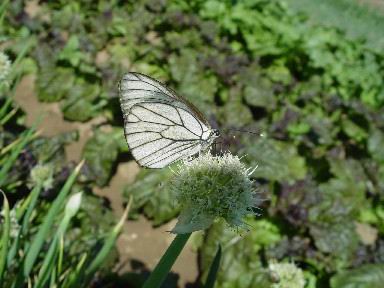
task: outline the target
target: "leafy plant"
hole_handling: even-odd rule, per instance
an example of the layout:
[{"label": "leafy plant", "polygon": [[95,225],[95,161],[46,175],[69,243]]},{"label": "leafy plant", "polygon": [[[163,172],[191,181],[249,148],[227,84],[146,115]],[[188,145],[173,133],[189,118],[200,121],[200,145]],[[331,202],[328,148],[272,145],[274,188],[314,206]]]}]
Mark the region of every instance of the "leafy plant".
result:
[{"label": "leafy plant", "polygon": [[83,150],[83,156],[86,161],[86,165],[88,172],[88,179],[94,181],[98,186],[103,186],[107,184],[111,175],[113,166],[116,160],[118,155],[121,150],[126,150],[126,144],[121,131],[114,131],[107,133],[103,132],[100,130],[94,130],[94,136],[88,140]]},{"label": "leafy plant", "polygon": [[[77,193],[69,197],[70,192],[82,165],[82,163],[76,167],[67,180],[54,201],[46,209],[38,200],[47,177],[50,177],[44,167],[35,166],[34,171],[41,170],[36,173],[36,184],[27,198],[19,200],[11,210],[6,197],[3,192],[3,205],[2,212],[4,225],[1,230],[0,271],[0,282],[7,287],[22,287],[33,278],[33,287],[43,287],[48,283],[58,285],[62,287],[76,287],[90,283],[104,262],[112,248],[121,229],[128,212],[128,207],[120,221],[106,237],[97,237],[98,241],[93,241],[93,245],[88,241],[87,253],[82,249],[75,253],[74,244],[67,243],[70,232],[70,223],[80,209],[81,201],[81,193]],[[77,242],[82,234],[76,233],[77,237],[71,237],[70,241]],[[74,267],[72,263],[79,263]],[[46,212],[45,216],[42,212]]]},{"label": "leafy plant", "polygon": [[372,264],[368,264],[352,270],[342,272],[332,277],[331,282],[331,287],[351,288],[356,287],[362,287],[360,288],[369,287],[381,287],[384,279],[384,269],[383,265],[378,264],[374,265]]},{"label": "leafy plant", "polygon": [[[323,1],[321,5],[299,0],[301,8],[317,12],[308,16],[292,11],[292,4],[286,5],[277,0],[217,1],[173,1],[142,0],[134,2],[114,1],[39,2],[34,15],[27,11],[23,1],[9,1],[8,11],[1,5],[1,39],[12,40],[12,45],[4,44],[6,57],[18,66],[9,75],[11,89],[25,71],[36,75],[36,94],[40,101],[57,103],[66,119],[83,122],[99,116],[112,127],[108,132],[98,126],[82,152],[87,161],[81,177],[82,185],[107,185],[119,161],[127,156],[123,138],[122,121],[116,86],[122,73],[132,70],[147,74],[164,82],[197,106],[214,126],[219,126],[222,136],[216,146],[216,151],[229,149],[243,158],[249,165],[258,167],[252,176],[259,191],[265,199],[261,212],[264,218],[249,221],[255,228],[227,248],[224,243],[230,238],[216,223],[207,234],[199,251],[201,273],[205,278],[216,252],[218,239],[222,240],[222,263],[217,280],[224,287],[247,285],[258,279],[261,288],[264,282],[269,260],[274,259],[283,263],[293,259],[304,272],[309,287],[337,285],[349,279],[354,272],[362,278],[359,268],[378,263],[383,259],[383,215],[384,162],[382,146],[384,132],[382,107],[384,103],[384,59],[382,50],[372,47],[382,41],[378,36],[381,22],[376,13],[361,9],[350,1]],[[39,166],[52,168],[52,179],[44,184],[44,197],[53,198],[66,178],[70,165],[64,164],[63,146],[76,138],[76,132],[48,139],[39,136],[36,131],[25,131],[22,114],[10,99],[0,96],[0,181],[2,189],[15,195],[32,187],[29,173],[22,172]],[[134,196],[132,219],[142,212],[157,226],[174,218],[180,211],[167,187],[172,172],[166,168],[160,171],[141,170],[135,182],[124,189],[125,201]],[[375,236],[368,246],[356,223],[369,224]],[[84,193],[83,204],[100,208],[99,201]],[[368,41],[349,37],[350,32],[369,37]],[[342,15],[355,15],[345,25]],[[84,237],[94,230],[82,227]],[[86,211],[77,214],[86,223]],[[238,257],[243,251],[249,251],[249,255]],[[69,237],[74,235],[67,229]]]}]

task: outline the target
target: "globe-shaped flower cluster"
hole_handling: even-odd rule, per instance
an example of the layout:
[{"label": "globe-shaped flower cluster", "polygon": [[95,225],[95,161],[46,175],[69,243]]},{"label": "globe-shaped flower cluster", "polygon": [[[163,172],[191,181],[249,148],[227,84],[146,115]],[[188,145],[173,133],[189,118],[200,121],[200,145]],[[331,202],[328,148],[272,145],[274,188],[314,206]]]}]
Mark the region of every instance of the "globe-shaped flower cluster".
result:
[{"label": "globe-shaped flower cluster", "polygon": [[182,211],[179,217],[178,222],[172,232],[182,234],[204,229],[208,228],[217,217],[222,217],[231,227],[246,227],[243,218],[248,214],[253,213],[252,209],[256,204],[257,201],[253,183],[249,176],[254,172],[241,163],[240,158],[229,153],[219,156],[214,156],[208,154],[202,154],[192,160],[185,160],[183,164],[179,165],[172,183],[172,188],[177,196],[177,201],[181,204]]}]

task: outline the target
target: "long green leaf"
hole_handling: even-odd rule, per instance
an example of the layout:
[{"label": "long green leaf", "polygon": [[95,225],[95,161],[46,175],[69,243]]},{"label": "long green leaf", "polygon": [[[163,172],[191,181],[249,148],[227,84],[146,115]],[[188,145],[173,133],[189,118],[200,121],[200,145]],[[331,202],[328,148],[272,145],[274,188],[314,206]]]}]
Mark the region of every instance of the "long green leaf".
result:
[{"label": "long green leaf", "polygon": [[22,235],[26,235],[30,223],[30,219],[34,209],[35,209],[37,202],[39,196],[42,188],[41,185],[36,185],[33,189],[31,193],[31,200],[27,210],[23,218],[22,226],[21,227],[21,231]]},{"label": "long green leaf", "polygon": [[17,237],[13,243],[8,254],[8,268],[10,264],[11,266],[12,261],[14,258],[19,248],[20,238],[24,236],[26,236],[26,232],[28,231],[28,226],[30,222],[30,218],[35,207],[37,202],[38,197],[41,191],[41,187],[42,186],[38,185],[33,188],[33,189],[26,201],[26,203],[29,203],[27,210],[23,216],[23,220],[20,231]]},{"label": "long green leaf", "polygon": [[72,288],[78,287],[83,283],[87,284],[94,276],[98,269],[102,266],[105,261],[111,250],[114,246],[117,238],[123,227],[123,225],[129,213],[130,208],[132,204],[132,197],[130,197],[128,204],[122,216],[119,221],[105,240],[104,244],[92,262],[88,265],[81,267],[84,268],[75,273],[70,280],[69,284],[65,287],[74,287]]},{"label": "long green leaf", "polygon": [[22,150],[32,137],[34,131],[33,127],[26,132],[27,133],[22,134],[22,141],[21,141],[16,145],[11,154],[3,166],[0,171],[0,186],[2,186],[7,178],[7,174],[10,169],[15,162]]},{"label": "long green leaf", "polygon": [[0,191],[3,196],[3,207],[4,221],[1,240],[0,245],[1,243],[0,258],[0,287],[2,287],[4,271],[6,264],[10,234],[10,213],[9,204],[4,192],[1,189]]},{"label": "long green leaf", "polygon": [[63,266],[64,252],[64,239],[63,235],[61,235],[60,242],[58,259],[57,263],[57,267],[58,275],[62,275],[61,274],[63,270]]},{"label": "long green leaf", "polygon": [[11,106],[12,102],[12,98],[10,97],[8,98],[6,98],[6,100],[2,107],[1,106],[0,113],[0,122],[5,116],[5,114],[6,116],[8,112],[7,111],[10,106]]},{"label": "long green leaf", "polygon": [[119,221],[108,236],[109,237],[105,240],[104,244],[99,252],[93,261],[91,262],[86,271],[87,278],[90,279],[96,272],[101,266],[104,262],[109,253],[115,244],[117,238],[122,228],[124,223],[127,218],[132,202],[132,197],[130,197],[128,204],[122,216]]},{"label": "long green leaf", "polygon": [[33,240],[31,245],[27,251],[23,269],[23,275],[26,279],[29,275],[34,265],[38,255],[45,241],[49,234],[55,218],[63,205],[68,194],[77,177],[84,162],[82,161],[74,170],[67,180],[54,202],[52,204],[47,214],[36,235]]},{"label": "long green leaf", "polygon": [[85,286],[80,284],[84,269],[85,263],[88,257],[88,253],[84,253],[80,259],[80,260],[73,273],[68,276],[66,281],[63,286],[63,287],[70,288],[75,288]]},{"label": "long green leaf", "polygon": [[5,17],[7,7],[9,3],[9,0],[6,0],[1,4],[0,9],[0,28],[2,28],[3,24],[4,17]]},{"label": "long green leaf", "polygon": [[15,214],[17,221],[20,222],[24,216],[31,202],[33,190],[38,187],[36,185],[26,199],[24,198],[20,199],[20,205],[16,205],[15,208],[16,209]]},{"label": "long green leaf", "polygon": [[[35,288],[41,288],[44,286],[50,275],[57,275],[52,273],[57,269],[54,263],[58,257],[60,252],[60,240],[63,238],[72,218],[76,215],[80,206],[82,193],[81,192],[74,195],[68,200],[65,211],[65,214],[59,225],[58,229],[50,246],[47,253],[44,258],[44,260],[39,272],[38,278],[35,284]],[[74,199],[81,199],[78,201]]]},{"label": "long green leaf", "polygon": [[59,242],[62,235],[63,235],[62,230],[66,230],[67,225],[68,227],[69,221],[70,220],[68,217],[64,217],[62,221],[59,226],[59,231],[54,237],[51,243],[47,253],[45,254],[43,262],[39,272],[38,278],[35,284],[34,288],[39,288],[43,287],[46,282],[49,278],[52,272],[55,268],[54,261],[55,263],[57,256],[58,258],[59,248],[60,250]]},{"label": "long green leaf", "polygon": [[[0,149],[0,156],[7,154],[8,152],[13,150],[23,139],[23,135],[27,134],[24,132],[17,138],[12,142],[3,148]],[[31,136],[30,141],[40,136],[40,131],[37,131]],[[1,161],[0,164],[5,163],[8,159],[4,157]]]},{"label": "long green leaf", "polygon": [[7,115],[6,115],[1,119],[0,120],[0,125],[4,126],[16,113],[18,109],[19,108],[15,108],[13,109],[10,111],[9,111]]},{"label": "long green leaf", "polygon": [[56,287],[58,286],[54,285],[56,281],[57,277],[57,273],[56,269],[53,269],[51,274],[49,287]]},{"label": "long green leaf", "polygon": [[57,256],[58,250],[58,237],[54,237],[53,241],[52,241],[48,251],[44,256],[44,260],[39,272],[38,278],[34,286],[36,288],[41,288],[49,278],[51,274],[54,270],[55,266],[54,264]]}]

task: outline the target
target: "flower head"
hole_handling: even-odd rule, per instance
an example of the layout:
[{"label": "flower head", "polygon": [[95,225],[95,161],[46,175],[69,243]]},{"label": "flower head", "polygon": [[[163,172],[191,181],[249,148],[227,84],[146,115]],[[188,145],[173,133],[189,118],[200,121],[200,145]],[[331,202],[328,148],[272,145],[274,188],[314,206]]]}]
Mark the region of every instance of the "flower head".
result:
[{"label": "flower head", "polygon": [[249,177],[250,171],[240,161],[239,157],[227,153],[221,156],[213,156],[209,154],[202,154],[198,157],[190,161],[186,161],[178,167],[173,183],[172,188],[177,196],[177,199],[181,206],[182,211],[179,217],[178,222],[172,232],[181,234],[208,228],[212,223],[216,217],[223,217],[229,225],[235,227],[244,226],[243,218],[248,214],[252,213],[252,208],[255,204],[253,184]]},{"label": "flower head", "polygon": [[6,86],[9,85],[8,80],[9,79],[7,79],[11,69],[11,62],[8,57],[7,55],[2,52],[0,52],[0,87],[4,85]]},{"label": "flower head", "polygon": [[269,271],[272,276],[273,274],[274,281],[275,283],[271,286],[274,288],[303,288],[305,285],[305,281],[303,271],[299,268],[293,263],[283,263],[271,262],[269,265]]},{"label": "flower head", "polygon": [[31,181],[33,185],[40,185],[46,190],[47,190],[53,187],[53,169],[52,165],[46,164],[47,165],[38,164],[32,169],[30,173]]}]

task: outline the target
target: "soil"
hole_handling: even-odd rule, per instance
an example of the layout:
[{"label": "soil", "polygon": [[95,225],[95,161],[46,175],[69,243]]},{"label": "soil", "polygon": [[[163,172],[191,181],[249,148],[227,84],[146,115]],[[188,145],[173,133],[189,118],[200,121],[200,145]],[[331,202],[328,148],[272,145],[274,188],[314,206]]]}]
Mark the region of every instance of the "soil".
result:
[{"label": "soil", "polygon": [[[88,122],[83,123],[66,121],[61,112],[59,103],[43,103],[39,102],[36,96],[34,88],[35,78],[32,74],[23,77],[15,91],[14,100],[26,114],[25,125],[31,127],[42,114],[44,119],[39,123],[38,128],[41,136],[52,136],[71,131],[79,130],[79,140],[71,144],[66,147],[66,154],[68,161],[80,161],[81,157],[81,153],[85,143],[92,135],[92,126],[103,123],[105,119],[101,117],[95,118]],[[150,221],[142,217],[136,221],[126,221],[124,228],[117,242],[117,248],[119,252],[119,262],[117,266],[118,271],[121,275],[134,269],[135,263],[143,263],[146,270],[152,270],[175,236],[168,232],[174,227],[176,221],[173,221],[157,228],[153,228]],[[140,170],[139,166],[133,161],[119,163],[116,174],[112,178],[108,186],[103,188],[94,187],[94,194],[105,197],[110,201],[112,209],[116,217],[116,223],[121,216],[123,211],[121,191],[124,185],[132,183]],[[179,278],[179,287],[183,287],[188,283],[192,283],[196,280],[198,272],[197,265],[197,254],[187,245],[172,268],[172,272],[178,274]]]},{"label": "soil", "polygon": [[378,9],[382,12],[384,13],[384,1],[382,0],[358,0],[358,2],[364,5],[370,6],[370,7],[374,9]]}]

